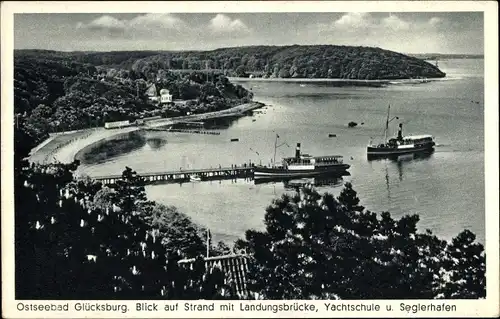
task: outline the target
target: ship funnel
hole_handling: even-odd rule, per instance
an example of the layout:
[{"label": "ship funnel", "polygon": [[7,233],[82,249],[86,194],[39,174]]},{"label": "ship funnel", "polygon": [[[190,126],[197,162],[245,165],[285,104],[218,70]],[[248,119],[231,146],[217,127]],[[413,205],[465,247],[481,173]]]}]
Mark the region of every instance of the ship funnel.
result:
[{"label": "ship funnel", "polygon": [[295,155],[296,159],[299,159],[300,157],[300,148],[301,144],[299,143],[297,143],[296,149],[296,153]]},{"label": "ship funnel", "polygon": [[401,123],[400,122],[399,126],[397,139],[400,140],[402,140],[403,139],[402,134],[402,128],[403,124]]}]

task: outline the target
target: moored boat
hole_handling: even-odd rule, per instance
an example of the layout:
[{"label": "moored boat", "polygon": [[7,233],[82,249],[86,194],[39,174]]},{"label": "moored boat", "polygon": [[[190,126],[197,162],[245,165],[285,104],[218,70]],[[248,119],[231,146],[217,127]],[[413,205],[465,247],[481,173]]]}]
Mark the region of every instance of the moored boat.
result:
[{"label": "moored boat", "polygon": [[396,117],[389,119],[390,106],[389,106],[385,130],[385,142],[374,146],[371,142],[367,147],[367,153],[368,157],[384,157],[414,153],[433,151],[435,144],[433,136],[428,134],[416,135],[403,136],[403,124],[400,122],[397,136],[389,139],[387,139],[388,124],[394,119],[398,119]]},{"label": "moored boat", "polygon": [[343,163],[343,156],[339,155],[315,156],[315,157],[308,154],[301,154],[300,143],[297,143],[296,152],[294,157],[283,158],[281,165],[260,166],[255,166],[254,171],[254,178],[277,177],[308,177],[319,176],[327,174],[346,174],[350,166],[351,165]]},{"label": "moored boat", "polygon": [[201,181],[201,177],[199,175],[195,174],[191,175],[190,176],[190,181],[193,182],[199,182]]}]

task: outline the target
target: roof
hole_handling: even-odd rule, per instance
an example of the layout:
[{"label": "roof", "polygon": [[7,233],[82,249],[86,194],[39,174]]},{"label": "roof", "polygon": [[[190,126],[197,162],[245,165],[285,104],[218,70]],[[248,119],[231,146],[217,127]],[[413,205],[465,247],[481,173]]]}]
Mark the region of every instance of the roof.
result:
[{"label": "roof", "polygon": [[[303,159],[309,159],[313,158],[315,159],[334,158],[339,159],[344,157],[341,155],[330,155],[318,156],[314,156],[314,157],[308,154],[301,154],[300,158]],[[286,158],[282,158],[287,161],[294,160],[297,158],[295,157],[284,157]]]},{"label": "roof", "polygon": [[153,97],[151,96],[156,96],[157,94],[157,89],[155,84],[153,84],[149,86],[146,91],[146,95],[150,96]]},{"label": "roof", "polygon": [[404,136],[404,139],[416,140],[419,139],[428,138],[432,138],[432,135],[425,134],[423,135],[416,135]]},{"label": "roof", "polygon": [[[208,257],[204,258],[206,271],[209,272],[213,267],[218,267],[225,274],[224,284],[229,284],[234,283],[232,288],[234,293],[237,295],[244,295],[248,293],[247,286],[247,278],[248,272],[249,256],[244,254],[233,254],[231,255],[227,255],[212,257]],[[178,261],[179,264],[187,266],[193,263],[196,259],[185,259]]]}]

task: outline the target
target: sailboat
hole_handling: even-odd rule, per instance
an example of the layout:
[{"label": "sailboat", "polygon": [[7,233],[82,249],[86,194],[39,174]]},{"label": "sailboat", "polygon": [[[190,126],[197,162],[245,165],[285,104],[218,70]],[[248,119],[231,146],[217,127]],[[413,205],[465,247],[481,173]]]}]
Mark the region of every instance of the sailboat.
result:
[{"label": "sailboat", "polygon": [[367,148],[367,153],[368,157],[388,157],[388,156],[405,154],[428,151],[432,151],[434,149],[435,143],[432,135],[425,134],[421,135],[415,135],[403,136],[402,128],[404,124],[400,123],[397,135],[398,136],[387,139],[389,124],[393,119],[400,119],[397,117],[390,118],[390,105],[389,105],[384,133],[385,135],[383,144],[373,145],[371,140]]},{"label": "sailboat", "polygon": [[255,166],[254,171],[254,178],[271,177],[309,177],[330,174],[344,174],[351,165],[343,163],[343,156],[339,155],[332,155],[318,156],[314,157],[308,154],[301,154],[301,144],[297,143],[295,155],[296,156],[283,158],[281,164],[276,165],[275,156],[276,158],[276,149],[279,147],[277,143],[279,136],[276,134],[274,157],[272,166]]}]

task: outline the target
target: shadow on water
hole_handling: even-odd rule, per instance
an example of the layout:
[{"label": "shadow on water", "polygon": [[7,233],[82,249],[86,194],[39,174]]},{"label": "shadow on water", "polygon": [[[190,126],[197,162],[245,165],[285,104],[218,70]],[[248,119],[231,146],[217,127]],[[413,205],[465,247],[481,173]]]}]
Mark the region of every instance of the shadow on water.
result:
[{"label": "shadow on water", "polygon": [[75,155],[75,158],[79,160],[84,164],[97,164],[105,162],[111,158],[139,149],[145,145],[147,140],[141,132],[131,132],[111,137],[90,145],[84,148]]},{"label": "shadow on water", "polygon": [[[308,178],[281,178],[277,177],[271,178],[261,178],[255,179],[252,177],[245,178],[241,177],[236,178],[229,176],[206,176],[198,181],[193,181],[188,177],[175,180],[165,180],[149,181],[147,185],[176,184],[180,186],[186,184],[212,182],[217,182],[222,183],[222,181],[228,181],[230,180],[234,182],[241,180],[248,182],[253,181],[254,185],[282,183],[285,189],[294,190],[292,189],[297,189],[309,184],[315,186],[321,187],[326,186],[334,186],[334,187],[343,185],[343,177],[338,175],[327,175]],[[351,175],[347,172],[342,175],[345,176],[349,176]]]},{"label": "shadow on water", "polygon": [[367,160],[370,162],[381,162],[385,161],[384,173],[387,194],[387,198],[391,201],[391,182],[390,177],[389,166],[394,165],[397,170],[399,183],[404,180],[405,166],[415,162],[427,160],[431,158],[434,153],[434,149],[429,151],[421,152],[400,155],[372,157]]},{"label": "shadow on water", "polygon": [[147,138],[146,141],[147,145],[153,149],[159,149],[163,146],[167,144],[167,140],[163,138],[158,138],[154,137],[152,138]]},{"label": "shadow on water", "polygon": [[205,123],[204,127],[208,129],[226,129],[237,123],[240,118],[241,117],[227,117],[225,118],[218,118],[212,119],[205,121]]},{"label": "shadow on water", "polygon": [[[335,187],[343,185],[343,177],[338,175],[325,175],[321,176],[306,178],[279,178],[275,177],[263,178],[259,178],[254,180],[254,184],[270,184],[283,183],[284,188],[291,190],[295,189],[299,189],[309,184],[315,186],[319,187],[324,186],[331,186]],[[344,176],[348,176],[351,174],[343,174]]]}]

